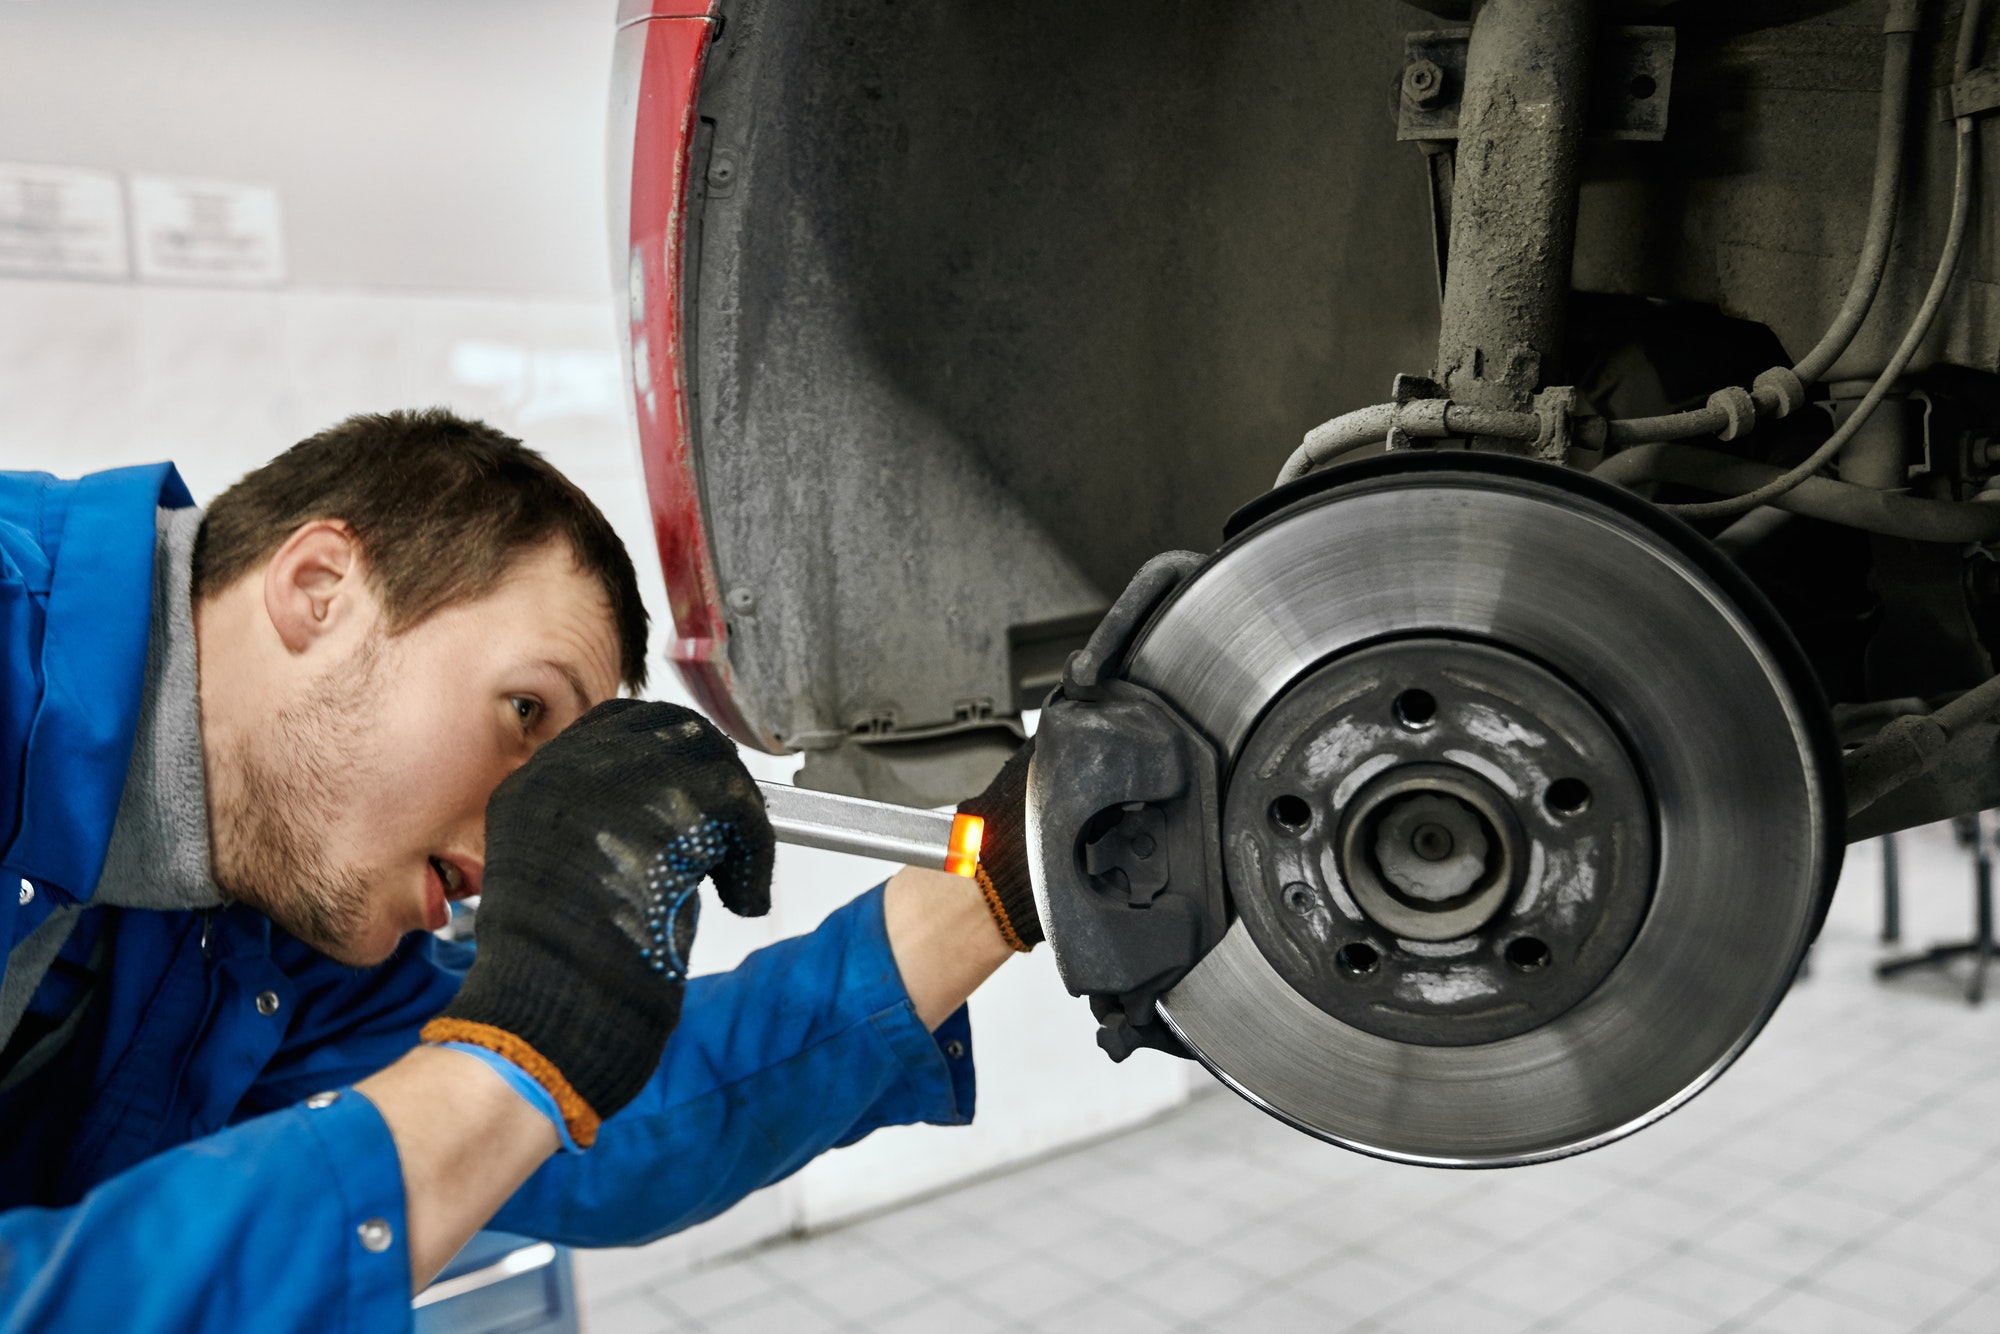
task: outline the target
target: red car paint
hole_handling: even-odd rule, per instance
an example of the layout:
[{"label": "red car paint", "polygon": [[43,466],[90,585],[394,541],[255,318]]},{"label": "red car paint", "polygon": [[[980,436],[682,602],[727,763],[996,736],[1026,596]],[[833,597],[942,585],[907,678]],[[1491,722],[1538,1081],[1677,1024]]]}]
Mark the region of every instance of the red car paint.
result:
[{"label": "red car paint", "polygon": [[622,40],[632,40],[631,27],[642,29],[629,178],[630,350],[637,427],[657,546],[675,630],[668,656],[700,708],[739,742],[778,753],[784,746],[751,723],[737,703],[727,652],[728,629],[700,504],[689,415],[681,306],[690,152],[695,126],[695,101],[714,24],[705,0],[622,0],[618,20]]}]

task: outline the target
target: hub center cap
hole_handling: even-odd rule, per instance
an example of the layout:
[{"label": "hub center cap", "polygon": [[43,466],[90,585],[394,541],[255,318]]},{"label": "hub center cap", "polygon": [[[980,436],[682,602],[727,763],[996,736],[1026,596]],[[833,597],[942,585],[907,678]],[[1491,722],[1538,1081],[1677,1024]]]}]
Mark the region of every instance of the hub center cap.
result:
[{"label": "hub center cap", "polygon": [[1599,711],[1568,682],[1524,656],[1480,641],[1423,637],[1361,647],[1307,673],[1284,692],[1244,742],[1226,800],[1225,857],[1240,914],[1264,955],[1298,993],[1341,1022],[1397,1041],[1442,1047],[1487,1043],[1532,1030],[1572,1007],[1602,981],[1636,935],[1649,901],[1654,857],[1651,809],[1625,747]]},{"label": "hub center cap", "polygon": [[1340,872],[1366,917],[1397,935],[1423,941],[1446,941],[1478,929],[1497,913],[1515,886],[1517,869],[1524,864],[1521,832],[1500,794],[1475,772],[1453,765],[1409,765],[1380,775],[1349,802],[1338,843]]}]

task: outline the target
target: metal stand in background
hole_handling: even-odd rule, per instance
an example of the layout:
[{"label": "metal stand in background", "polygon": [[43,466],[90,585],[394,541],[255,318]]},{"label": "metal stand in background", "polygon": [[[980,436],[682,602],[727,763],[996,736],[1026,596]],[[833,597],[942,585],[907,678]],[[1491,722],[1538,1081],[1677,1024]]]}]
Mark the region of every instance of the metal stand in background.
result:
[{"label": "metal stand in background", "polygon": [[[1995,948],[1993,932],[1993,834],[1985,812],[1976,815],[1955,818],[1952,823],[1960,845],[1973,851],[1975,871],[1975,935],[1972,940],[1935,946],[1916,955],[1883,961],[1877,965],[1877,977],[1887,977],[1919,967],[1947,965],[1953,959],[1969,955],[1973,960],[1973,970],[1967,985],[1966,999],[1975,1006],[1983,1001],[1986,970]],[[1885,899],[1884,939],[1889,941],[1892,924],[1900,935],[1899,910],[1892,915],[1891,904],[1899,908],[1894,856],[1885,849],[1884,885]]]},{"label": "metal stand in background", "polygon": [[1900,903],[1900,875],[1896,837],[1891,833],[1882,836],[1882,923],[1880,939],[1885,944],[1899,943],[1901,936]]}]

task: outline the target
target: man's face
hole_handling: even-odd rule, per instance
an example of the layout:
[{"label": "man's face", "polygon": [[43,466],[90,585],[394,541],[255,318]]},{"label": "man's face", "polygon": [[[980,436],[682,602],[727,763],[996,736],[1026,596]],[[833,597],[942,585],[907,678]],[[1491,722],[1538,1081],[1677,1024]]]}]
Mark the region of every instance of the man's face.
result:
[{"label": "man's face", "polygon": [[440,928],[449,919],[448,901],[479,892],[483,868],[485,806],[495,787],[540,745],[618,689],[618,644],[607,600],[594,578],[578,570],[566,546],[550,545],[523,557],[498,589],[480,600],[445,609],[397,635],[364,626],[350,652],[323,668],[225,759],[235,778],[215,793],[217,882],[311,945],[348,964],[363,965],[384,960],[409,931]]}]

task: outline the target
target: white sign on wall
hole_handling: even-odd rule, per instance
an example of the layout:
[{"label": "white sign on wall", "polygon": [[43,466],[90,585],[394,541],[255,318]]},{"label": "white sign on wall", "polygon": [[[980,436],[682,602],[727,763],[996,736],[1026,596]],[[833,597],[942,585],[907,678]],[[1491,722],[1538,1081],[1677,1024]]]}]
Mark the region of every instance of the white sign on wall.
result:
[{"label": "white sign on wall", "polygon": [[281,208],[277,191],[267,186],[135,174],[129,180],[134,255],[138,277],[147,281],[250,286],[279,284],[286,277]]},{"label": "white sign on wall", "polygon": [[123,279],[130,274],[123,197],[119,178],[114,173],[34,164],[0,163],[0,273],[36,277]]}]

